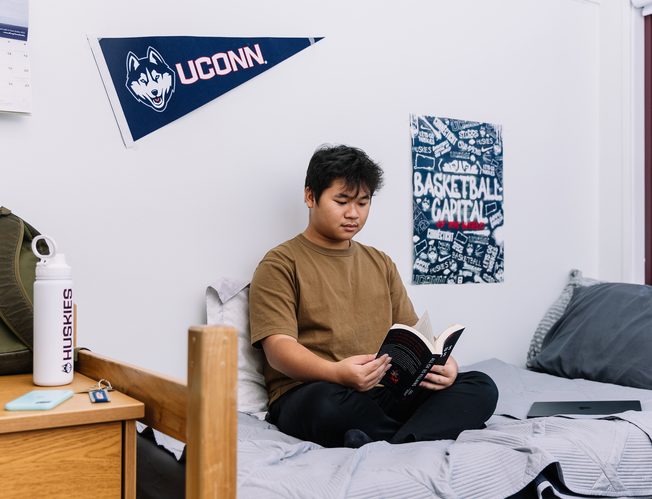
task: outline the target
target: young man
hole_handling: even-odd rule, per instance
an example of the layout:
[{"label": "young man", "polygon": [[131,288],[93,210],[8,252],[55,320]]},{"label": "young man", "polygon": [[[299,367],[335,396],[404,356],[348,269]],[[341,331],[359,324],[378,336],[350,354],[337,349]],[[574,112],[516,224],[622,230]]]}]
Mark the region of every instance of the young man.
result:
[{"label": "young man", "polygon": [[382,186],[382,169],[361,150],[346,146],[318,148],[310,161],[306,176],[304,200],[309,210],[308,226],[303,233],[269,251],[257,268],[250,287],[250,324],[252,345],[265,350],[265,377],[269,395],[269,419],[285,433],[329,447],[343,446],[356,447],[377,439],[397,443],[419,440],[455,439],[462,430],[482,428],[495,409],[498,389],[489,377],[479,372],[458,373],[457,362],[451,357],[445,366],[434,366],[414,395],[406,399],[395,399],[391,392],[377,384],[391,365],[391,359],[384,355],[376,360],[376,354],[389,327],[395,323],[415,324],[418,318],[395,265],[389,257],[380,251],[353,241],[354,236],[365,226],[374,193]]}]

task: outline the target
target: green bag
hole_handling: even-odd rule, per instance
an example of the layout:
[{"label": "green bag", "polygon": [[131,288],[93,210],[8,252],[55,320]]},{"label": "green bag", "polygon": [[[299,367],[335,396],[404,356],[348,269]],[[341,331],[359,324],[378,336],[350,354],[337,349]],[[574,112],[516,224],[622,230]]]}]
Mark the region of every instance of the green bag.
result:
[{"label": "green bag", "polygon": [[24,373],[32,373],[33,325],[33,286],[35,278],[35,269],[38,258],[33,254],[31,247],[32,239],[40,234],[30,225],[15,215],[8,208],[0,207],[0,375]]}]

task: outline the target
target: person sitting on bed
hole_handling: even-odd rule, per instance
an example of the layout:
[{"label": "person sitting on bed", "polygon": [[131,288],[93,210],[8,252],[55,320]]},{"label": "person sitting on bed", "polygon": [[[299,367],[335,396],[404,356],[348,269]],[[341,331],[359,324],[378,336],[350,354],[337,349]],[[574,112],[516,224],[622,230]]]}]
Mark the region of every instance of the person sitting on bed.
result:
[{"label": "person sitting on bed", "polygon": [[308,225],[304,232],[269,251],[257,267],[249,289],[251,344],[265,351],[264,371],[269,397],[268,420],[285,433],[329,447],[358,447],[371,441],[384,440],[393,443],[456,438],[462,430],[482,428],[495,409],[498,391],[490,377],[480,372],[459,373],[456,361],[451,356],[445,366],[434,366],[411,398],[399,400],[378,383],[392,362],[386,355],[376,359],[377,351],[389,327],[395,323],[414,324],[419,320],[393,261],[381,251],[354,241],[354,237],[364,226],[370,210],[372,197],[382,184],[383,170],[360,149],[342,145],[321,147],[311,158],[306,175],[304,199],[309,211]]}]

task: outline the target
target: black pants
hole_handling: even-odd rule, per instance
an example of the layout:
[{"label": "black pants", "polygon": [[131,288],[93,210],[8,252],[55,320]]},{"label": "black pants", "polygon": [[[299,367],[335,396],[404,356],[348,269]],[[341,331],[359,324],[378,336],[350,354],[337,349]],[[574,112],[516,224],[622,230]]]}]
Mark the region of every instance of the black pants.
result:
[{"label": "black pants", "polygon": [[392,443],[429,440],[454,439],[465,429],[482,429],[486,420],[492,415],[497,403],[498,391],[492,379],[481,371],[459,373],[454,385],[438,392],[419,388],[410,398],[399,400],[386,388],[376,387],[366,392],[359,392],[341,385],[321,381],[302,384],[286,393],[274,402],[269,409],[269,421],[278,426],[281,431],[301,439],[315,442],[327,447],[342,446],[344,433],[350,429],[361,429],[374,440],[385,440]]}]

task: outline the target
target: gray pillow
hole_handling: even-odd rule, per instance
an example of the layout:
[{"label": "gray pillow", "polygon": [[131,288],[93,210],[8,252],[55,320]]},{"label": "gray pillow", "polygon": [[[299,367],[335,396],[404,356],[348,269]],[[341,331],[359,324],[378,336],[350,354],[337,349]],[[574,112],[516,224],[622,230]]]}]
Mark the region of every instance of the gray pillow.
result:
[{"label": "gray pillow", "polygon": [[652,286],[618,283],[605,283],[587,287],[577,287],[562,317],[552,327],[545,338],[540,353],[532,360],[532,369],[568,378],[580,378],[641,388],[652,389],[652,366],[650,362],[652,355]]},{"label": "gray pillow", "polygon": [[527,359],[526,364],[529,368],[533,367],[532,361],[541,350],[542,344],[544,339],[553,325],[562,317],[571,299],[574,290],[581,286],[590,286],[602,282],[595,279],[583,277],[581,270],[573,269],[569,274],[567,283],[562,291],[560,295],[547,311],[539,323],[533,335],[527,355]]}]

